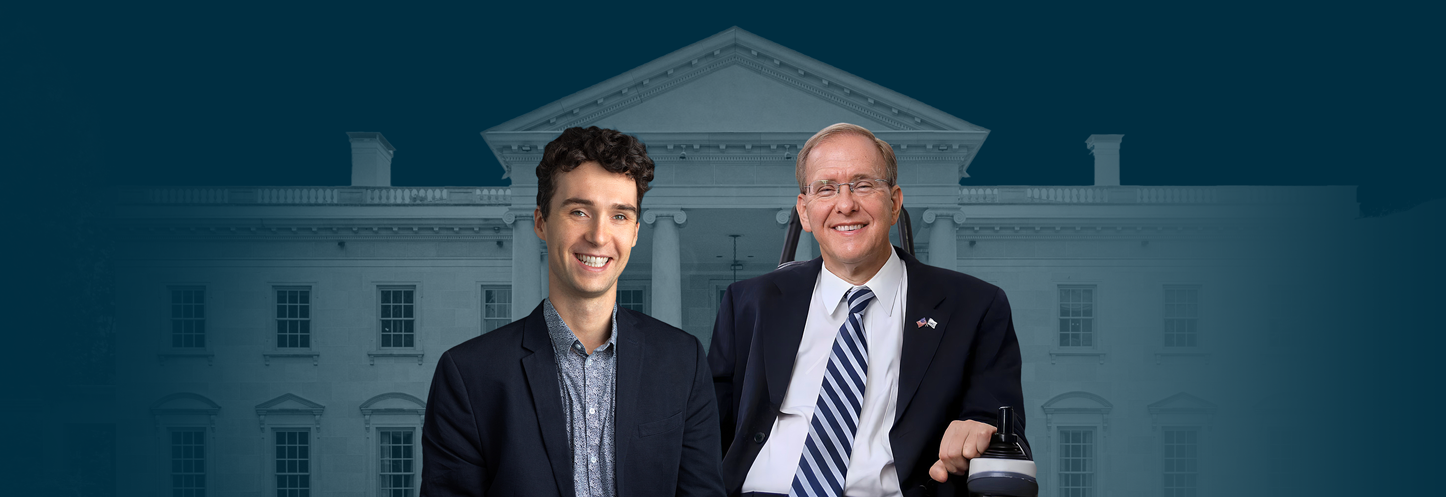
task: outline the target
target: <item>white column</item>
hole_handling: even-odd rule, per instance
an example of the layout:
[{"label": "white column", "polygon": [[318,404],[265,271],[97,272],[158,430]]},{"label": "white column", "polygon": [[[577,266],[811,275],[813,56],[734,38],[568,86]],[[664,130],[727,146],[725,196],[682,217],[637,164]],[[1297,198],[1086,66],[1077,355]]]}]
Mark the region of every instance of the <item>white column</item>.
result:
[{"label": "white column", "polygon": [[[817,257],[819,253],[815,250],[816,244],[816,240],[810,232],[805,231],[801,231],[795,252],[794,261],[807,261]],[[784,226],[786,231],[791,216],[794,211],[794,207],[790,207],[780,210],[776,215],[776,220],[779,224]]]},{"label": "white column", "polygon": [[673,326],[681,328],[682,320],[680,248],[678,229],[686,220],[686,213],[680,209],[663,210],[653,209],[644,213],[643,221],[653,226],[652,262],[651,313],[653,317]]},{"label": "white column", "polygon": [[503,214],[503,221],[512,228],[512,316],[514,320],[521,319],[529,315],[545,296],[541,291],[538,276],[540,270],[545,277],[546,267],[541,265],[539,254],[541,247],[541,241],[533,231],[532,210],[513,209]]},{"label": "white column", "polygon": [[931,225],[929,235],[929,257],[927,263],[934,266],[954,271],[958,271],[957,248],[957,227],[965,222],[965,216],[962,209],[931,209],[926,210],[922,217],[924,222]]}]

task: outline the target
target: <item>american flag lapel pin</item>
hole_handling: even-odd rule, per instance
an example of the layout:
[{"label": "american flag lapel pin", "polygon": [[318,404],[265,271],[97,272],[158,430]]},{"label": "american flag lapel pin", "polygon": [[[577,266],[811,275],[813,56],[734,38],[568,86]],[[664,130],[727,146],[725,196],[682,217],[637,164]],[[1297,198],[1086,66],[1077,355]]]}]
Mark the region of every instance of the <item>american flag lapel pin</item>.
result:
[{"label": "american flag lapel pin", "polygon": [[929,324],[932,328],[933,324],[930,322],[933,320],[926,318],[922,318],[916,322],[916,327],[921,328],[927,324]]}]

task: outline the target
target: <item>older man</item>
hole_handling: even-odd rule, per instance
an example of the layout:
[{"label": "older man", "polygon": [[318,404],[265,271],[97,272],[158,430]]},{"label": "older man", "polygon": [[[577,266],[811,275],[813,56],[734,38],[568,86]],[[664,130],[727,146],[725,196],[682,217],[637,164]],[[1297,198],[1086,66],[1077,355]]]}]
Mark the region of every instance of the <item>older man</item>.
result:
[{"label": "older man", "polygon": [[946,482],[949,473],[961,474],[987,447],[998,407],[1011,405],[1020,416],[1014,431],[1024,433],[1019,349],[1006,296],[998,287],[963,274],[926,265],[890,245],[889,232],[902,210],[903,192],[897,184],[897,162],[891,147],[866,129],[852,124],[835,124],[812,136],[798,155],[796,173],[800,191],[795,205],[805,230],[814,234],[823,257],[731,285],[723,297],[708,358],[718,399],[724,445],[723,476],[729,494],[803,496],[965,494]]}]

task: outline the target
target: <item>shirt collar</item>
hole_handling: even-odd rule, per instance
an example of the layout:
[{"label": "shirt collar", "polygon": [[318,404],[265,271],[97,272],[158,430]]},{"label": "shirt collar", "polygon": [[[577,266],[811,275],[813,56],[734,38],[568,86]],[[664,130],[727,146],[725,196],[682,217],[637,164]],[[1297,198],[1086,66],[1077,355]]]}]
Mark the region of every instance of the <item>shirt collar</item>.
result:
[{"label": "shirt collar", "polygon": [[[875,295],[875,301],[887,303],[881,307],[888,316],[892,316],[893,302],[900,290],[903,273],[903,263],[891,246],[889,259],[872,278],[865,283]],[[835,312],[847,293],[856,287],[830,272],[825,265],[821,272],[814,291],[814,298],[831,315]]]},{"label": "shirt collar", "polygon": [[[560,316],[549,299],[544,299],[543,303],[544,309],[544,317],[547,325],[549,336],[557,353],[571,349],[576,345],[580,346],[580,342],[570,328]],[[615,303],[612,314],[611,327],[611,332],[608,340],[593,351],[595,352],[607,349],[616,343],[618,331],[617,324],[617,304]],[[584,351],[583,355],[587,355]]]}]

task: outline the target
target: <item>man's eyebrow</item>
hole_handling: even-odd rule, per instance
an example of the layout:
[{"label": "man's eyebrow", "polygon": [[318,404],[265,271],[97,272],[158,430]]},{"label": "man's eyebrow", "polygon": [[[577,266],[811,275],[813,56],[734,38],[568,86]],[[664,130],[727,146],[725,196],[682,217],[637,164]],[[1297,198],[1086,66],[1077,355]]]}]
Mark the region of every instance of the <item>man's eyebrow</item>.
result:
[{"label": "man's eyebrow", "polygon": [[[597,205],[592,200],[574,197],[565,199],[560,203],[564,206],[573,205],[589,206],[589,207]],[[635,205],[618,203],[611,206],[615,210],[627,211],[636,214],[639,210]]]},{"label": "man's eyebrow", "polygon": [[[857,173],[847,178],[851,181],[855,181],[863,179],[878,179],[878,176],[873,173]],[[829,177],[822,177],[815,180],[816,181],[826,180],[832,183],[838,183],[843,182]]]}]

